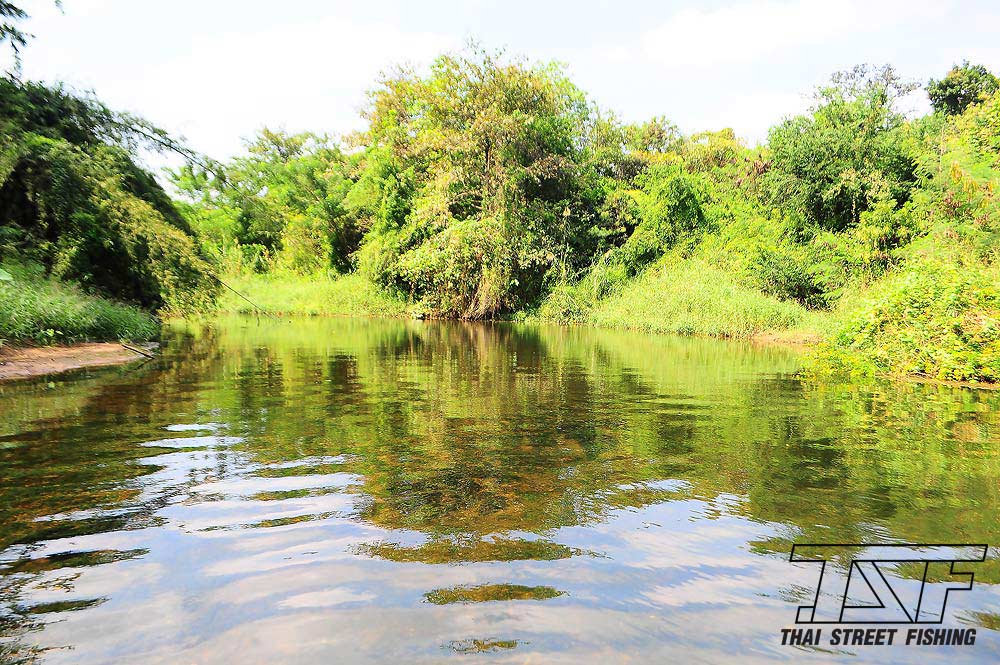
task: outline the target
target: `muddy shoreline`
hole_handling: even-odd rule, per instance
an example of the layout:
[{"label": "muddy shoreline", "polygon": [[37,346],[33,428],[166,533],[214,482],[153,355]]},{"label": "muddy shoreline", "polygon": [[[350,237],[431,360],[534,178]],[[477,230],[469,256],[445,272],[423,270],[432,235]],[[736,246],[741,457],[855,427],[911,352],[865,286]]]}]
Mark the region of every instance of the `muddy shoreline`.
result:
[{"label": "muddy shoreline", "polygon": [[[118,343],[107,342],[105,343],[85,343],[63,346],[30,347],[24,346],[5,346],[0,349],[0,382],[58,374],[82,368],[120,365],[148,358],[137,352],[130,350]],[[138,348],[147,351],[154,349],[159,345],[154,343],[134,345]]]}]

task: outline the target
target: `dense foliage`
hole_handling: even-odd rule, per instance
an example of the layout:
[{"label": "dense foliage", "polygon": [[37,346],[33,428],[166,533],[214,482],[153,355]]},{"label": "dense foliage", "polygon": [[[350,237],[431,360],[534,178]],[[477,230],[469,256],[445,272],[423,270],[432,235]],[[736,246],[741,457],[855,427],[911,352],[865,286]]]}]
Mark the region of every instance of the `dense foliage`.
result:
[{"label": "dense foliage", "polygon": [[197,232],[205,252],[231,272],[277,268],[305,274],[325,268],[349,269],[349,257],[358,247],[357,224],[345,211],[344,200],[353,184],[349,177],[350,160],[329,137],[304,134],[293,136],[264,129],[257,139],[247,145],[247,155],[224,165],[207,166],[190,163],[172,175],[172,183],[189,200],[178,203]]},{"label": "dense foliage", "polygon": [[897,250],[898,269],[843,301],[844,320],[826,347],[827,365],[858,366],[858,359],[877,370],[902,372],[942,379],[1000,381],[1000,202],[996,186],[1000,180],[1000,94],[995,93],[981,103],[969,106],[961,115],[945,118],[933,116],[914,122],[910,148],[921,178],[912,203],[897,213],[916,229],[915,240]]},{"label": "dense foliage", "polygon": [[[188,313],[209,306],[215,270],[281,312],[380,312],[478,319],[528,316],[675,332],[745,337],[788,329],[824,336],[817,367],[918,374],[954,380],[1000,381],[1000,309],[996,191],[1000,173],[1000,95],[997,78],[982,66],[964,63],[926,86],[934,113],[914,120],[899,111],[899,99],[916,89],[889,68],[857,67],[817,89],[811,111],[773,126],[765,145],[749,148],[729,130],[685,136],[663,118],[629,126],[599,108],[570,82],[561,68],[472,49],[438,58],[426,73],[402,69],[383,77],[370,94],[364,131],[342,138],[264,130],[248,142],[245,154],[219,165],[187,153],[189,164],[170,175],[180,199],[174,201],[136,161],[140,148],[186,150],[167,135],[139,118],[112,112],[95,99],[9,78],[0,81],[0,255],[39,262],[52,277],[137,304]],[[17,46],[24,37],[7,22],[5,37]],[[223,301],[223,307],[246,307],[236,296]],[[4,20],[21,16],[5,3]]]},{"label": "dense foliage", "polygon": [[161,131],[141,119],[112,111],[92,97],[74,95],[62,89],[0,77],[0,239],[0,258],[40,262],[53,278],[76,282],[83,288],[148,307],[188,311],[209,305],[211,293],[209,278],[212,268],[198,250],[188,223],[153,176],[138,165],[136,154],[143,148],[183,149]]},{"label": "dense foliage", "polygon": [[966,61],[960,66],[955,66],[942,80],[930,80],[927,89],[928,95],[935,111],[950,114],[962,113],[971,104],[983,101],[1000,89],[1000,79],[981,65],[971,65]]},{"label": "dense foliage", "polygon": [[[623,139],[602,134],[611,127],[556,67],[502,61],[487,53],[440,57],[426,78],[406,70],[384,79],[371,95],[368,131],[352,138],[349,155],[327,140],[309,135],[289,136],[265,130],[249,147],[248,155],[227,165],[223,177],[211,178],[191,168],[176,175],[177,186],[200,204],[190,216],[220,256],[232,256],[232,243],[239,243],[238,260],[256,270],[285,269],[302,273],[328,267],[342,272],[356,268],[380,285],[415,298],[437,314],[473,318],[508,314],[538,301],[555,274],[581,270],[617,235],[625,237],[618,218],[603,213],[605,172],[615,167],[601,152],[607,141]],[[655,131],[636,138],[656,142]],[[615,144],[614,160],[623,161],[620,146]]]},{"label": "dense foliage", "polygon": [[[936,113],[910,120],[899,111],[899,99],[916,89],[889,68],[860,67],[837,75],[817,90],[811,111],[774,126],[765,146],[749,148],[729,130],[684,136],[661,117],[641,125],[625,125],[595,106],[557,68],[474,51],[440,58],[425,76],[405,69],[383,79],[371,93],[366,130],[338,145],[325,137],[264,132],[215,177],[191,168],[175,175],[175,183],[189,198],[186,214],[207,248],[233,272],[287,275],[276,282],[245,278],[242,284],[276,294],[275,283],[322,278],[318,274],[355,272],[371,283],[430,315],[469,318],[524,316],[677,332],[740,336],[794,328],[826,333],[821,366],[919,374],[962,380],[998,380],[995,206],[998,145],[996,78],[981,66],[964,63],[927,87]],[[294,308],[324,312],[323,304]]]}]

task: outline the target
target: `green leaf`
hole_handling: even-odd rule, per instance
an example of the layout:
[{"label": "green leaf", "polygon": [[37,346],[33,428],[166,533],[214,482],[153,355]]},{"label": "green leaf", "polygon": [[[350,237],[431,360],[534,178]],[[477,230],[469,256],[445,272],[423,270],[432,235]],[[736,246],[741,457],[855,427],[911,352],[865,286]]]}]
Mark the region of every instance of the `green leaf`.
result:
[{"label": "green leaf", "polygon": [[8,272],[1,268],[0,269],[0,281],[6,281],[13,282],[13,276]]}]

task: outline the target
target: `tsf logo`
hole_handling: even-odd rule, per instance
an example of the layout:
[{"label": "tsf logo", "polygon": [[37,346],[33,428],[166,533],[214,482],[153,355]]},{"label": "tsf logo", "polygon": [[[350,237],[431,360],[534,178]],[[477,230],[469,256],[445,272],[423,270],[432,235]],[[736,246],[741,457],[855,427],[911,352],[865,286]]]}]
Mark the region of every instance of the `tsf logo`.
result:
[{"label": "tsf logo", "polygon": [[[956,571],[956,564],[984,562],[989,547],[984,544],[794,544],[789,561],[816,564],[819,573],[813,604],[798,607],[796,624],[942,624],[950,593],[972,589],[974,572]],[[835,561],[840,562],[839,566],[829,565]]]}]

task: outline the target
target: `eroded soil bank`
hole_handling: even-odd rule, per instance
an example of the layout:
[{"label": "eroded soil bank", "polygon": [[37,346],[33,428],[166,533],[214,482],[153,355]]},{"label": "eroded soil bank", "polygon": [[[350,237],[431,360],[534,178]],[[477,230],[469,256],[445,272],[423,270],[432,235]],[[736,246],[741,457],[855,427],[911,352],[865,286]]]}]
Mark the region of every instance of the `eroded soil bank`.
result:
[{"label": "eroded soil bank", "polygon": [[[118,343],[86,343],[64,346],[26,347],[0,347],[0,381],[6,381],[60,373],[75,369],[123,364],[145,358],[140,353],[130,350]],[[137,347],[148,351],[158,346],[154,343],[137,345]]]}]

